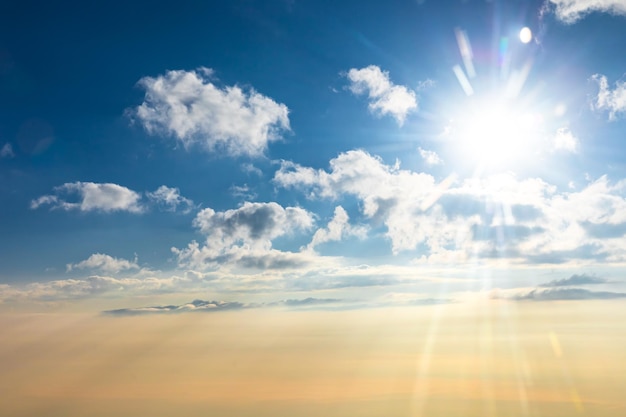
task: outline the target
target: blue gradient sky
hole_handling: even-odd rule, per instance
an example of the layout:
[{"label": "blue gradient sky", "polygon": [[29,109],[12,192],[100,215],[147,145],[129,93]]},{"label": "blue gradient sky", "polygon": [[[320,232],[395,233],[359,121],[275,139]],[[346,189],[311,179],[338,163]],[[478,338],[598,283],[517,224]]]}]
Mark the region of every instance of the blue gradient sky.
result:
[{"label": "blue gradient sky", "polygon": [[[626,154],[623,145],[626,110],[625,2],[615,0],[597,1],[342,1],[239,0],[212,2],[109,2],[99,5],[83,2],[6,2],[0,8],[0,301],[13,305],[100,298],[104,306],[133,308],[111,300],[132,295],[177,304],[197,298],[258,303],[311,299],[371,305],[453,302],[484,295],[518,299],[613,298],[626,296],[623,275],[626,258]],[[517,33],[526,26],[534,32],[532,42],[522,44]],[[463,39],[471,46],[472,58],[463,62]],[[540,287],[546,282],[570,279],[571,285]],[[458,73],[468,78],[473,93],[463,90]]]}]

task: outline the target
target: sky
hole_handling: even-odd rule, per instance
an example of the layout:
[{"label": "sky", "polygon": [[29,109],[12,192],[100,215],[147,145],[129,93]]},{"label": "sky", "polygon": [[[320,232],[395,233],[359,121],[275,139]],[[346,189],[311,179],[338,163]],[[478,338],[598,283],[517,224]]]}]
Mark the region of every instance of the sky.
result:
[{"label": "sky", "polygon": [[[245,0],[171,3],[138,1],[130,2],[3,2],[0,6],[0,316],[15,337],[0,350],[7,364],[24,354],[41,355],[54,380],[70,347],[60,348],[64,335],[75,335],[77,351],[96,345],[122,327],[119,344],[78,362],[95,372],[126,348],[137,354],[177,325],[193,341],[170,349],[196,355],[207,342],[192,339],[201,323],[232,338],[213,349],[223,353],[236,346],[233,362],[247,363],[252,346],[263,345],[263,337],[250,335],[256,323],[278,341],[263,359],[272,363],[283,348],[296,363],[323,354],[306,344],[295,323],[313,331],[312,342],[352,349],[377,377],[400,365],[387,357],[419,345],[418,379],[400,375],[379,405],[393,404],[398,414],[450,413],[445,395],[425,405],[422,383],[434,368],[447,375],[446,351],[467,369],[456,388],[496,378],[506,343],[490,333],[505,316],[516,347],[507,353],[516,364],[525,350],[530,358],[541,358],[543,347],[560,361],[560,343],[573,347],[582,341],[624,347],[624,325],[611,313],[623,308],[626,295],[626,149],[622,144],[626,130],[626,0],[423,0],[359,1]],[[277,373],[251,365],[230,373],[227,378],[275,382],[266,392],[245,397],[250,401],[289,401],[288,412],[303,412],[299,405],[316,403],[311,415],[324,414],[322,406],[356,369],[333,356],[338,368],[333,390],[311,367],[299,368],[302,385],[319,387],[319,396],[278,395],[298,379],[286,369]],[[593,416],[625,411],[608,387],[602,394],[592,390],[596,376],[622,387],[609,366],[601,365],[593,378],[581,370],[593,361],[584,348],[572,354],[579,362],[540,369],[544,380],[560,375],[568,406]],[[540,384],[526,392],[525,365],[507,370],[519,415],[571,415],[572,408],[550,408],[550,390]],[[0,380],[21,399],[37,395],[42,405],[4,409],[35,416],[45,408],[66,416],[67,394],[29,385],[36,367],[14,369],[22,385]],[[413,340],[370,345],[383,326],[389,334],[407,323],[432,329]],[[131,374],[118,374],[103,383],[109,394],[86,393],[84,407],[122,396]],[[338,415],[373,415],[349,402],[368,394],[373,380],[364,378],[334,411]],[[150,377],[141,374],[127,415],[157,413],[145,403]],[[468,415],[496,413],[495,404],[478,406],[480,395],[464,395]],[[156,350],[143,366],[165,379],[174,371],[157,366],[165,352]],[[495,398],[511,412],[508,394],[484,384],[483,398]],[[462,350],[446,330],[433,339],[444,322],[462,329]],[[225,387],[220,407],[233,415],[232,392]],[[554,314],[536,342],[540,311]],[[356,321],[360,334],[349,342],[339,336]],[[89,378],[77,372],[63,386],[76,388]],[[485,358],[481,370],[472,370],[472,348]],[[182,364],[180,384],[197,378]],[[190,394],[188,414],[197,412],[198,397]],[[134,329],[144,329],[152,339],[133,338]],[[605,357],[623,363],[618,351],[609,350]],[[596,320],[606,324],[604,333],[595,334]],[[267,403],[266,414],[276,415],[276,403]],[[428,362],[439,342],[443,354]],[[100,333],[84,332],[91,326],[103,326]],[[577,340],[570,325],[581,322]],[[46,339],[40,353],[31,343]],[[527,406],[536,399],[544,411]],[[210,361],[205,369],[221,369]]]}]

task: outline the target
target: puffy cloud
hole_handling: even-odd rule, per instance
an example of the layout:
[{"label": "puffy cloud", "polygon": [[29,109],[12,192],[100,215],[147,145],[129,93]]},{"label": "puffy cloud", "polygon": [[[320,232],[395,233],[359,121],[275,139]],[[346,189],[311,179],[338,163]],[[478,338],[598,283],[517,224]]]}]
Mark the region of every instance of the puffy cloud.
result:
[{"label": "puffy cloud", "polygon": [[622,0],[549,0],[549,4],[554,7],[554,12],[559,20],[569,24],[573,23],[584,17],[586,15],[592,12],[602,12],[619,15],[626,15],[626,1]]},{"label": "puffy cloud", "polygon": [[279,186],[299,189],[312,198],[340,199],[347,195],[354,196],[359,200],[362,213],[373,226],[384,224],[394,253],[410,250],[420,251],[419,263],[456,263],[473,259],[490,259],[503,258],[522,263],[564,263],[574,260],[601,260],[608,263],[626,261],[626,179],[612,184],[605,176],[590,183],[579,191],[562,191],[538,178],[517,179],[513,174],[504,174],[483,178],[472,178],[461,181],[452,178],[436,183],[433,177],[427,174],[400,169],[397,163],[392,166],[384,164],[381,159],[361,151],[349,151],[331,160],[329,170],[307,168],[290,162],[284,162],[274,176],[274,182]]},{"label": "puffy cloud", "polygon": [[626,113],[626,82],[622,81],[617,81],[613,90],[610,89],[607,79],[604,75],[596,74],[592,78],[598,85],[599,91],[592,106],[595,110],[608,111],[609,113],[609,120],[617,120],[618,115]]},{"label": "puffy cloud", "polygon": [[288,207],[284,208],[275,202],[265,203],[256,203],[246,202],[241,207],[221,212],[208,208],[199,212],[194,220],[193,225],[206,235],[206,242],[202,247],[196,242],[190,243],[187,248],[180,250],[176,248],[172,249],[179,259],[179,263],[184,265],[200,267],[207,264],[216,264],[232,262],[237,262],[242,266],[256,268],[281,268],[299,264],[304,261],[299,254],[278,251],[272,249],[272,240],[278,237],[290,234],[299,230],[309,230],[313,224],[313,218],[310,213],[300,207]]},{"label": "puffy cloud", "polygon": [[443,163],[442,159],[439,156],[436,152],[428,150],[422,149],[422,147],[418,148],[420,155],[424,161],[427,165],[438,165]]},{"label": "puffy cloud", "polygon": [[231,156],[243,155],[256,156],[262,154],[270,142],[280,139],[283,132],[290,130],[287,107],[251,89],[245,91],[237,86],[219,87],[210,81],[212,70],[202,69],[191,71],[169,71],[157,77],[143,77],[138,84],[146,90],[144,102],[132,112],[133,117],[140,122],[150,134],[172,135],[187,147],[196,143],[203,145],[209,151],[223,150]]},{"label": "puffy cloud", "polygon": [[345,193],[357,196],[363,203],[362,210],[365,216],[375,222],[383,222],[387,227],[387,236],[391,239],[393,252],[415,248],[420,243],[429,240],[436,246],[434,239],[448,235],[444,240],[455,237],[458,224],[451,222],[446,223],[441,215],[425,214],[441,193],[440,186],[436,185],[433,177],[427,174],[402,170],[397,166],[388,166],[380,159],[360,150],[356,150],[341,154],[330,162],[330,172],[303,167],[289,162],[284,162],[275,175],[274,180],[279,186],[300,188],[308,191],[312,197],[337,198]]},{"label": "puffy cloud", "polygon": [[0,150],[0,158],[11,158],[15,157],[15,153],[14,152],[11,144],[6,142]]},{"label": "puffy cloud", "polygon": [[343,207],[337,206],[334,211],[334,215],[328,224],[326,228],[321,228],[317,230],[307,248],[312,250],[317,246],[323,243],[331,241],[339,241],[346,237],[355,236],[362,238],[366,237],[367,230],[361,226],[353,226],[349,224],[349,216]]},{"label": "puffy cloud", "polygon": [[147,197],[156,204],[164,208],[168,211],[175,212],[180,206],[182,213],[189,213],[194,207],[193,201],[180,195],[180,190],[177,188],[173,188],[162,185],[156,191],[146,193]]},{"label": "puffy cloud", "polygon": [[[49,205],[52,209],[73,210],[77,210],[85,212],[94,211],[108,212],[121,211],[125,211],[133,213],[140,213],[144,211],[144,207],[140,203],[141,195],[125,187],[111,183],[75,182],[73,183],[66,183],[60,186],[54,188],[54,194],[45,195],[31,201],[30,209],[36,209],[43,205]],[[77,201],[68,201],[70,198]]]},{"label": "puffy cloud", "polygon": [[609,282],[605,279],[600,278],[584,274],[575,274],[570,277],[558,280],[554,280],[540,285],[540,287],[562,287],[578,285],[588,285],[605,284]]},{"label": "puffy cloud", "polygon": [[107,273],[119,273],[120,271],[132,269],[140,269],[137,263],[137,259],[131,261],[121,258],[115,258],[109,255],[97,253],[95,253],[88,258],[80,262],[73,264],[67,264],[67,270],[70,271],[74,269],[87,269],[98,270]]},{"label": "puffy cloud", "polygon": [[400,126],[403,124],[408,113],[412,111],[417,110],[418,106],[415,92],[404,86],[392,84],[387,71],[383,71],[377,66],[371,65],[361,69],[352,68],[347,74],[350,84],[349,89],[356,95],[367,94],[370,101],[369,106],[370,111],[381,116],[389,114],[395,118]]},{"label": "puffy cloud", "polygon": [[575,153],[578,151],[578,147],[579,141],[568,128],[559,128],[556,133],[554,140],[554,150],[561,150],[570,152]]}]

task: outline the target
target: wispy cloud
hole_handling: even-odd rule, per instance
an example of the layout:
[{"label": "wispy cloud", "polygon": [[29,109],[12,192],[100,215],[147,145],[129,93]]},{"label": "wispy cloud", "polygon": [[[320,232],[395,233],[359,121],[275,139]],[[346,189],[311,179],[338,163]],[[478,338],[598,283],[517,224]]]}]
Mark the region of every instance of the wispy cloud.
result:
[{"label": "wispy cloud", "polygon": [[514,296],[511,299],[518,300],[545,301],[568,300],[581,300],[604,299],[611,299],[626,298],[626,293],[602,291],[594,291],[578,288],[552,288],[548,289],[535,289],[525,293]]},{"label": "wispy cloud", "polygon": [[383,116],[388,114],[394,117],[400,126],[403,124],[408,113],[417,110],[418,106],[417,100],[415,92],[404,86],[394,84],[390,79],[388,71],[383,71],[377,66],[371,65],[367,67],[359,69],[354,68],[349,70],[347,76],[350,81],[349,89],[355,94],[359,95],[363,94],[367,94],[369,99],[369,108],[372,113]]},{"label": "wispy cloud", "polygon": [[569,128],[558,128],[554,140],[554,150],[560,150],[569,152],[574,153],[578,152],[579,142],[578,138],[576,138]]},{"label": "wispy cloud", "polygon": [[106,254],[96,253],[84,260],[74,264],[70,263],[66,267],[68,271],[72,271],[74,269],[87,269],[99,271],[106,273],[118,273],[121,271],[132,269],[139,269],[139,265],[137,263],[137,259],[131,261],[121,258],[116,258]]},{"label": "wispy cloud", "polygon": [[547,0],[546,7],[553,10],[557,18],[562,21],[569,24],[574,23],[590,13],[595,12],[601,12],[619,15],[626,15],[626,2],[623,0]]},{"label": "wispy cloud", "polygon": [[162,185],[156,191],[146,193],[146,196],[153,202],[167,211],[174,212],[180,209],[181,212],[188,213],[195,207],[193,201],[182,196],[179,189]]},{"label": "wispy cloud", "polygon": [[279,140],[283,132],[290,130],[287,106],[257,92],[251,88],[246,91],[238,86],[219,86],[212,82],[213,70],[202,68],[198,70],[186,71],[182,70],[170,71],[156,77],[144,77],[138,83],[146,92],[143,103],[130,112],[132,117],[141,123],[150,134],[173,136],[186,147],[199,144],[209,151],[222,151],[231,156],[245,155],[257,156],[262,154],[270,142]]},{"label": "wispy cloud", "polygon": [[11,144],[9,143],[5,143],[0,150],[0,158],[11,158],[15,157],[15,153],[14,152]]},{"label": "wispy cloud", "polygon": [[592,276],[584,274],[575,274],[568,278],[558,280],[554,280],[540,285],[540,287],[562,287],[580,285],[588,285],[605,284],[609,282],[605,279]]},{"label": "wispy cloud", "polygon": [[310,297],[303,299],[290,299],[267,303],[245,303],[234,301],[208,301],[197,299],[189,303],[178,305],[167,305],[120,309],[104,311],[103,313],[107,315],[117,315],[121,316],[132,315],[157,314],[193,312],[214,312],[228,310],[237,310],[257,308],[285,307],[296,308],[301,308],[324,305],[337,304],[343,301],[339,299],[323,299]]},{"label": "wispy cloud", "polygon": [[428,150],[422,149],[420,146],[418,149],[420,155],[426,164],[431,166],[434,165],[439,165],[443,163],[443,161],[435,151]]},{"label": "wispy cloud", "polygon": [[594,102],[592,104],[592,108],[601,111],[608,111],[609,115],[609,120],[615,120],[622,114],[626,113],[626,82],[622,81],[616,81],[614,89],[610,89],[607,78],[603,75],[599,74],[595,74],[591,79],[598,84],[599,90]]}]

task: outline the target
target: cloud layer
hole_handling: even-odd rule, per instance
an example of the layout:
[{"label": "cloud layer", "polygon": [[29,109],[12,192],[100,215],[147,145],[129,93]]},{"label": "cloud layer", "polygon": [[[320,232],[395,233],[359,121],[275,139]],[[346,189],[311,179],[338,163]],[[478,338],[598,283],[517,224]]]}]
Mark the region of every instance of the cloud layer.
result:
[{"label": "cloud layer", "polygon": [[185,71],[181,70],[171,71],[156,77],[143,77],[138,84],[146,91],[143,103],[132,111],[134,118],[141,123],[150,134],[173,136],[186,147],[195,144],[199,144],[209,151],[222,151],[232,156],[244,155],[253,156],[261,155],[270,142],[280,139],[283,132],[290,130],[287,106],[257,92],[251,88],[246,91],[238,86],[230,86],[220,87],[211,82],[212,71],[203,67],[199,70]]}]

